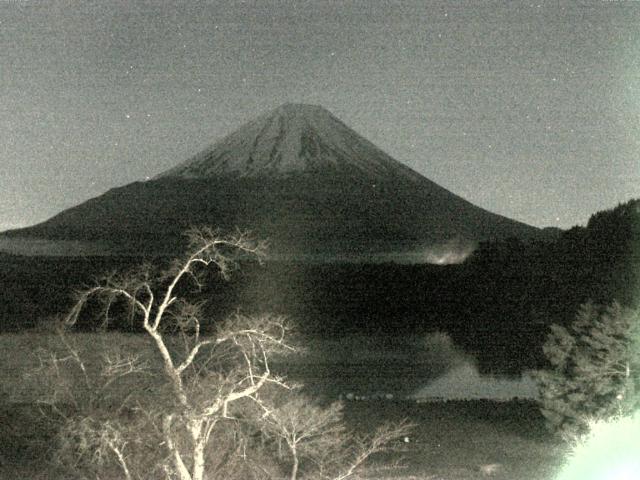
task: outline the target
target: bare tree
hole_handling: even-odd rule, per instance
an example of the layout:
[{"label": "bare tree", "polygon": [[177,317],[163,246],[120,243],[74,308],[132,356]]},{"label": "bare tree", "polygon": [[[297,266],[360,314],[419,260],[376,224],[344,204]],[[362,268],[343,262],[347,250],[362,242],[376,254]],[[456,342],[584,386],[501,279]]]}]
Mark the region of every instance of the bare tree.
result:
[{"label": "bare tree", "polygon": [[372,455],[388,448],[394,442],[408,434],[414,426],[406,422],[395,424],[386,424],[376,430],[372,435],[366,436],[359,435],[346,429],[343,419],[343,402],[336,402],[324,406],[303,395],[287,395],[283,402],[270,407],[271,402],[263,400],[259,405],[263,410],[261,426],[267,437],[275,437],[280,455],[280,441],[285,442],[291,461],[289,480],[295,480],[299,478],[301,464],[304,459],[307,467],[303,475],[306,478],[318,478],[330,480],[342,480],[355,476],[368,458]]},{"label": "bare tree", "polygon": [[391,450],[391,446],[400,439],[407,438],[406,435],[412,431],[415,426],[405,420],[398,423],[386,423],[376,429],[371,435],[359,435],[349,438],[342,437],[341,442],[336,442],[336,448],[326,464],[330,467],[321,469],[324,478],[335,480],[343,480],[356,477],[359,470],[373,454]]},{"label": "bare tree", "polygon": [[261,426],[266,437],[275,437],[278,447],[278,455],[283,456],[280,446],[283,441],[288,450],[291,461],[290,480],[297,480],[301,457],[306,457],[316,463],[330,451],[337,438],[341,438],[345,432],[345,428],[342,422],[342,404],[337,402],[323,408],[315,404],[309,399],[303,396],[295,396],[279,405],[268,407],[265,401],[260,405],[265,409]]},{"label": "bare tree", "polygon": [[[40,353],[40,366],[32,377],[42,380],[42,402],[62,420],[58,442],[58,459],[75,470],[87,469],[98,478],[108,470],[118,471],[127,480],[162,477],[180,480],[204,480],[214,474],[228,478],[275,478],[266,461],[251,462],[250,447],[255,446],[256,430],[285,442],[291,459],[290,479],[297,480],[303,459],[306,472],[313,472],[314,477],[340,480],[353,477],[365,459],[408,430],[406,423],[381,429],[370,437],[351,436],[342,425],[341,405],[320,406],[303,397],[293,395],[291,387],[271,371],[273,357],[295,351],[287,342],[289,329],[283,317],[266,315],[256,317],[236,314],[212,328],[205,328],[203,304],[189,300],[186,294],[201,287],[212,267],[225,278],[241,258],[261,258],[265,247],[242,234],[223,238],[208,228],[189,231],[190,246],[187,254],[163,269],[146,264],[123,275],[111,274],[94,286],[79,293],[75,305],[62,322],[65,328],[75,327],[99,305],[102,327],[125,315],[129,322],[140,327],[149,344],[151,349],[109,343],[109,334],[96,337],[105,344],[99,359],[78,336],[61,333],[59,350]],[[273,390],[291,393],[283,403],[270,402]]]},{"label": "bare tree", "polygon": [[[261,257],[264,246],[241,234],[229,238],[220,236],[210,229],[194,229],[189,232],[190,252],[161,272],[148,265],[122,276],[112,275],[99,284],[80,293],[75,305],[64,321],[67,326],[75,325],[89,302],[96,298],[103,300],[103,324],[111,321],[110,312],[118,302],[127,306],[131,321],[138,324],[151,339],[162,365],[162,373],[167,389],[167,400],[156,405],[138,403],[137,415],[145,415],[160,435],[162,447],[167,451],[165,470],[167,476],[185,480],[203,480],[206,468],[205,451],[212,440],[212,433],[219,422],[233,419],[230,406],[243,399],[256,399],[258,391],[267,384],[286,385],[273,374],[269,362],[272,354],[293,350],[285,341],[286,328],[284,318],[272,316],[250,317],[237,314],[218,327],[213,335],[202,334],[202,305],[190,302],[182,293],[185,283],[190,282],[199,288],[204,280],[206,267],[216,267],[220,274],[226,277],[236,261],[243,256]],[[132,478],[126,450],[130,446],[122,427],[112,422],[100,422],[88,415],[68,424],[69,437],[80,438],[83,449],[101,457],[106,452],[113,454],[127,479]],[[87,390],[95,392],[100,390],[77,351],[69,346],[69,357],[53,359],[48,365],[55,368],[62,361],[74,360],[86,381]],[[137,371],[133,360],[111,362],[111,369],[104,377],[108,385],[120,376]],[[52,404],[59,403],[60,398],[52,398]]]}]

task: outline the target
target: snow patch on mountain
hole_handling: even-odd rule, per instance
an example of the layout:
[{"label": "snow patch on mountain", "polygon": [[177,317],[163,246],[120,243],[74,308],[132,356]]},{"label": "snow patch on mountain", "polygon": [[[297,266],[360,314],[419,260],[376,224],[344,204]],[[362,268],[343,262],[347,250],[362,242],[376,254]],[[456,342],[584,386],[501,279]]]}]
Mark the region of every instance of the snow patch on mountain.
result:
[{"label": "snow patch on mountain", "polygon": [[332,172],[340,174],[361,174],[373,179],[400,176],[417,181],[425,178],[394,159],[348,127],[323,107],[303,104],[285,104],[247,124],[178,166],[161,174],[157,177],[205,178],[228,175],[243,177],[284,176],[295,173],[309,173]]}]

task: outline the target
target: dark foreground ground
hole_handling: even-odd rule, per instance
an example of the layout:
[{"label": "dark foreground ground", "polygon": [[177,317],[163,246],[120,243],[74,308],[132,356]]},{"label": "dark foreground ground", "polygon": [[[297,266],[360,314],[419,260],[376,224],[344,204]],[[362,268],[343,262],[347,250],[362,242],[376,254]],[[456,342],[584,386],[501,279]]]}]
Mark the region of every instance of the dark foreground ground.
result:
[{"label": "dark foreground ground", "polygon": [[[346,417],[352,428],[365,432],[371,431],[384,420],[399,420],[406,418],[417,425],[412,435],[394,445],[392,451],[374,457],[364,473],[364,478],[376,479],[467,480],[490,478],[501,480],[551,480],[563,459],[561,446],[547,435],[535,404],[526,402],[514,402],[501,403],[486,401],[423,403],[419,404],[411,401],[355,401],[346,403]],[[43,431],[40,425],[37,409],[28,405],[4,405],[0,409],[0,425],[2,440],[0,447],[0,479],[33,479],[62,480],[46,467],[45,453],[48,447],[48,437],[52,432]]]},{"label": "dark foreground ground", "polygon": [[[348,404],[347,414],[351,422],[359,428],[371,428],[371,418],[377,421],[407,418],[417,426],[407,443],[401,442],[394,454],[386,454],[375,459],[369,468],[367,478],[421,479],[440,480],[465,480],[489,478],[505,480],[552,480],[563,459],[563,447],[547,433],[536,405],[532,402],[456,401],[418,404],[406,401],[393,402],[356,402]],[[398,466],[392,467],[393,462],[398,462]]]}]

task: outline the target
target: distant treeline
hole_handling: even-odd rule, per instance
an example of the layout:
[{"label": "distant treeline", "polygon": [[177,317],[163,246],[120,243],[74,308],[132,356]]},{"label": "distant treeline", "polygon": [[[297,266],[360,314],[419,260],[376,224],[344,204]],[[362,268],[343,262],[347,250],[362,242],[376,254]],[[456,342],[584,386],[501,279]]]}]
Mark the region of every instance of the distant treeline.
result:
[{"label": "distant treeline", "polygon": [[[338,337],[347,333],[368,333],[380,336],[423,333],[436,330],[447,331],[458,344],[477,355],[484,370],[516,371],[540,366],[542,361],[541,347],[550,323],[567,323],[572,320],[579,305],[589,300],[599,303],[610,303],[614,298],[626,305],[634,304],[640,285],[640,200],[635,200],[592,216],[586,227],[576,227],[564,232],[553,242],[524,243],[515,239],[483,243],[464,264],[451,266],[383,264],[314,264],[270,262],[265,265],[244,265],[225,284],[213,275],[200,295],[207,299],[212,323],[238,309],[246,313],[269,312],[287,314],[298,324],[303,333]],[[31,327],[70,308],[73,290],[94,284],[97,276],[109,271],[126,269],[143,260],[157,263],[164,260],[132,257],[47,258],[9,256],[0,256],[0,329],[6,331]],[[113,327],[130,329],[126,322]]]},{"label": "distant treeline", "polygon": [[[470,269],[470,277],[482,284],[472,288],[477,298],[467,302],[474,310],[469,319],[488,327],[499,319],[495,332],[512,329],[510,336],[507,331],[505,337],[514,339],[513,347],[526,349],[528,344],[535,349],[537,362],[542,360],[540,347],[546,336],[548,325],[552,323],[568,324],[572,322],[580,305],[590,300],[600,304],[610,304],[614,299],[627,306],[638,306],[640,299],[640,200],[631,200],[612,209],[593,214],[586,227],[575,227],[562,233],[556,241],[547,243],[536,242],[525,244],[513,239],[505,241],[481,244],[465,265]],[[515,350],[512,358],[518,358]]]}]

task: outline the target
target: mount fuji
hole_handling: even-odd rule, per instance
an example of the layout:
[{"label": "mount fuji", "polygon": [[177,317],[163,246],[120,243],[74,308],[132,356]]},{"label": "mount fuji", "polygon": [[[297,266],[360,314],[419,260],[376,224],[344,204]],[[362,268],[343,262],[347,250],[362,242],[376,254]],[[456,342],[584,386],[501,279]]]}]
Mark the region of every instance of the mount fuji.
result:
[{"label": "mount fuji", "polygon": [[410,255],[420,262],[424,253],[442,252],[444,256],[431,259],[437,262],[456,251],[462,252],[478,241],[501,238],[540,239],[545,237],[544,231],[482,209],[441,187],[391,157],[354,131],[322,107],[299,104],[285,104],[245,125],[186,161],[146,182],[136,182],[114,189],[67,210],[38,225],[3,233],[0,245],[28,244],[68,246],[85,245],[93,253],[173,253],[181,241],[181,233],[192,225],[211,225],[224,231],[237,229],[250,230],[256,237],[269,239],[273,256],[327,259],[387,259]]}]

